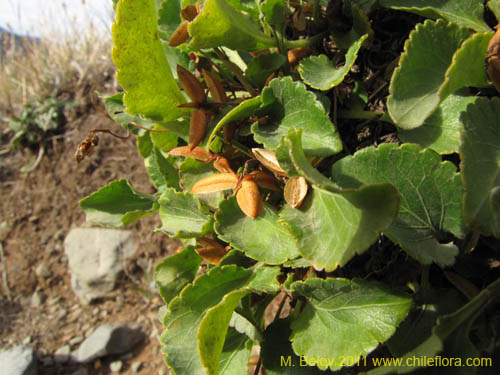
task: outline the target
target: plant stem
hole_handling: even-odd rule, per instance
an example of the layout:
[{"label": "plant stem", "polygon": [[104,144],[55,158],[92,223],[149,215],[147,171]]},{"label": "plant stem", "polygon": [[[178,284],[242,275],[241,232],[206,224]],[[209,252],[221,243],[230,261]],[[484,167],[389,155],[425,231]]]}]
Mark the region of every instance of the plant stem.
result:
[{"label": "plant stem", "polygon": [[347,119],[361,119],[370,120],[383,121],[388,123],[395,124],[390,117],[386,112],[378,111],[372,111],[358,110],[354,109],[352,110],[348,110],[340,112],[340,118]]},{"label": "plant stem", "polygon": [[238,79],[247,91],[253,96],[259,96],[259,91],[252,87],[252,86],[247,80],[244,76],[244,74],[239,67],[232,63],[224,52],[218,48],[214,48],[214,51],[217,55]]},{"label": "plant stem", "polygon": [[[253,158],[253,156],[249,149],[247,147],[235,140],[231,140],[231,144],[233,147],[247,156],[251,158]],[[216,137],[222,140],[223,140],[223,137],[219,136],[221,135],[216,135]]]},{"label": "plant stem", "polygon": [[304,47],[306,47],[314,44],[327,34],[325,33],[327,32],[323,32],[312,37],[304,39],[289,41],[291,40],[285,40],[284,43],[286,48],[289,49]]}]

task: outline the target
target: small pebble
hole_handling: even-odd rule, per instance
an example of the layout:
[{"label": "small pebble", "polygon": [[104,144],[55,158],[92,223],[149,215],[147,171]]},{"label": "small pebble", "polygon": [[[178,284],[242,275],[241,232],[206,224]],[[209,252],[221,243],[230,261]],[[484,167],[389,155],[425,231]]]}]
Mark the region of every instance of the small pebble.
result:
[{"label": "small pebble", "polygon": [[122,370],[123,366],[123,362],[121,361],[113,361],[115,362],[111,362],[110,366],[110,370],[113,372],[120,372]]},{"label": "small pebble", "polygon": [[45,262],[41,262],[36,268],[35,270],[35,274],[40,277],[45,279],[51,276],[51,274],[50,270],[48,266]]},{"label": "small pebble", "polygon": [[55,305],[61,301],[62,299],[63,298],[59,296],[57,297],[51,298],[48,302],[49,305]]},{"label": "small pebble", "polygon": [[82,336],[77,336],[72,338],[71,338],[68,343],[72,346],[80,344],[84,339]]},{"label": "small pebble", "polygon": [[95,307],[92,311],[92,315],[98,315],[100,311],[98,307]]},{"label": "small pebble", "polygon": [[4,240],[8,235],[10,231],[10,227],[8,222],[7,221],[3,221],[0,225],[0,242]]},{"label": "small pebble", "polygon": [[22,343],[25,345],[29,344],[29,342],[30,344],[32,340],[32,336],[29,336],[25,338]]},{"label": "small pebble", "polygon": [[39,290],[34,292],[31,298],[31,307],[38,307],[42,305],[43,303],[44,297],[43,293]]}]

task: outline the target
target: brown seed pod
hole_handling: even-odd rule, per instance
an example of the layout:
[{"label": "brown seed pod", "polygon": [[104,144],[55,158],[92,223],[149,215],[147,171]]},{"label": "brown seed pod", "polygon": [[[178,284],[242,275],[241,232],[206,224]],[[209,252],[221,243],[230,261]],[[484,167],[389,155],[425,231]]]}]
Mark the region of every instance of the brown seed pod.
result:
[{"label": "brown seed pod", "polygon": [[498,92],[500,93],[500,29],[497,24],[496,28],[496,32],[489,42],[488,47],[486,58],[487,69],[488,75]]},{"label": "brown seed pod", "polygon": [[181,16],[184,20],[189,21],[193,21],[196,17],[198,15],[198,11],[197,7],[193,4],[190,4],[181,10]]},{"label": "brown seed pod", "polygon": [[291,66],[295,66],[302,59],[312,54],[312,50],[310,48],[306,47],[300,47],[289,50],[287,54],[289,63]]},{"label": "brown seed pod", "polygon": [[257,184],[255,183],[250,175],[248,175],[241,181],[241,186],[236,195],[237,202],[241,210],[248,216],[253,219],[254,219],[263,213],[263,202],[259,192]]},{"label": "brown seed pod", "polygon": [[193,194],[197,194],[217,192],[235,188],[238,182],[238,177],[230,173],[222,173],[208,176],[196,182],[189,193]]},{"label": "brown seed pod", "polygon": [[236,174],[231,167],[229,162],[225,157],[221,156],[217,156],[213,164],[214,168],[216,168],[219,172],[224,173],[232,173],[233,175],[238,176]]},{"label": "brown seed pod", "polygon": [[212,239],[204,238],[200,238],[196,241],[203,247],[195,249],[195,250],[203,259],[209,263],[214,264],[218,264],[224,255],[230,250],[230,246],[224,247],[218,242]]},{"label": "brown seed pod", "polygon": [[204,79],[213,100],[216,102],[222,103],[227,102],[227,97],[224,89],[221,83],[217,77],[213,74],[207,70],[203,69],[202,74],[203,72]]},{"label": "brown seed pod", "polygon": [[252,148],[252,152],[255,157],[260,163],[273,172],[279,175],[286,175],[286,173],[280,166],[274,151],[269,150],[262,148]]},{"label": "brown seed pod", "polygon": [[177,65],[177,72],[179,80],[182,86],[186,93],[192,101],[194,103],[204,103],[207,98],[204,89],[202,85],[191,72],[179,65]]},{"label": "brown seed pod", "polygon": [[273,176],[265,172],[258,170],[256,170],[249,173],[249,174],[258,186],[262,187],[263,188],[276,191],[281,191],[280,185],[279,184]]},{"label": "brown seed pod", "polygon": [[192,149],[188,146],[183,146],[172,149],[168,153],[169,155],[189,157],[196,159],[203,162],[210,162],[215,159],[215,155],[203,148],[199,147],[195,147]]},{"label": "brown seed pod", "polygon": [[300,207],[306,196],[308,191],[308,186],[306,180],[302,177],[292,177],[286,182],[284,190],[284,196],[285,200],[291,207],[296,208]]},{"label": "brown seed pod", "polygon": [[189,39],[188,27],[189,21],[185,21],[179,25],[172,35],[169,41],[169,46],[174,47],[178,46],[183,43]]},{"label": "brown seed pod", "polygon": [[205,110],[202,109],[198,109],[193,112],[190,122],[189,135],[189,147],[192,151],[202,141],[205,135],[207,127],[208,121],[208,117]]}]

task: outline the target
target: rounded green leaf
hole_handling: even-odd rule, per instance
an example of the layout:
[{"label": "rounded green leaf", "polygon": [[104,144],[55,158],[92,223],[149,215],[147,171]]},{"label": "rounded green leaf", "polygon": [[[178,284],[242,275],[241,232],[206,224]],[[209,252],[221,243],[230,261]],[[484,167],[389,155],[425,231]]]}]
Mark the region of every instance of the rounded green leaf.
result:
[{"label": "rounded green leaf", "polygon": [[441,154],[448,154],[458,152],[460,144],[460,132],[462,128],[461,122],[459,121],[461,113],[465,111],[468,105],[476,101],[477,96],[463,96],[456,94],[452,94],[445,99],[431,116],[427,118],[422,126],[411,130],[398,129],[398,135],[401,141],[408,143],[415,143],[424,148],[429,148]]},{"label": "rounded green leaf", "polygon": [[210,48],[224,46],[233,49],[252,51],[273,47],[275,43],[274,39],[261,32],[258,25],[247,15],[230,6],[225,0],[205,0],[201,13],[190,24],[188,29],[192,40],[191,45],[193,49]]},{"label": "rounded green leaf", "polygon": [[342,145],[339,135],[336,130],[324,108],[312,92],[307,91],[306,86],[300,82],[294,82],[290,76],[282,79],[274,79],[262,92],[262,97],[274,97],[275,101],[268,109],[269,121],[265,124],[255,123],[251,128],[256,141],[263,144],[266,149],[275,150],[279,145],[282,136],[286,135],[291,129],[298,128],[304,129],[302,142],[306,155],[329,156],[341,151]]},{"label": "rounded green leaf", "polygon": [[196,252],[192,246],[188,246],[180,252],[166,258],[155,267],[154,279],[162,298],[167,305],[174,297],[178,295],[187,284],[193,281],[201,263],[202,259]]},{"label": "rounded green leaf", "polygon": [[253,271],[235,266],[214,267],[206,274],[197,278],[193,284],[184,288],[180,295],[172,300],[168,307],[169,311],[165,315],[163,323],[166,330],[162,335],[161,340],[164,346],[165,359],[170,368],[174,370],[176,375],[206,375],[206,370],[201,361],[198,346],[198,333],[200,325],[208,310],[222,302],[225,295],[245,287],[253,275]]},{"label": "rounded green leaf", "polygon": [[[280,220],[297,240],[299,252],[302,256],[313,264],[316,269],[330,271],[344,265],[357,254],[361,254],[378,238],[379,234],[391,225],[397,210],[397,202],[384,186],[371,186],[357,192],[343,193],[335,193],[313,186],[299,209],[295,209],[287,205],[280,211]],[[371,210],[366,208],[367,202],[377,205],[382,211],[373,206]]]},{"label": "rounded green leaf", "polygon": [[406,129],[412,129],[422,125],[425,120],[438,106],[441,100],[439,91],[445,80],[445,74],[452,61],[453,55],[463,42],[470,34],[467,29],[459,27],[455,24],[448,24],[442,20],[434,21],[428,20],[423,24],[419,24],[405,43],[405,50],[400,59],[399,65],[395,70],[391,80],[390,89],[390,94],[387,101],[388,111],[391,117],[398,127]]},{"label": "rounded green leaf", "polygon": [[286,260],[296,258],[299,254],[294,241],[292,237],[283,226],[278,223],[278,215],[271,206],[264,204],[264,212],[257,219],[252,219],[244,214],[239,208],[235,198],[231,198],[222,202],[219,208],[219,212],[215,216],[216,220],[215,229],[219,237],[225,241],[230,243],[232,246],[245,252],[248,257],[270,264],[280,264],[285,262]]},{"label": "rounded green leaf", "polygon": [[489,31],[489,28],[485,22],[483,16],[484,11],[483,0],[445,0],[380,0],[379,3],[382,6],[414,13],[429,18],[436,18],[441,17],[448,21],[453,22],[463,27],[469,28],[479,32]]},{"label": "rounded green leaf", "polygon": [[110,183],[89,196],[81,200],[79,204],[82,209],[86,214],[87,221],[97,224],[105,226],[117,227],[129,224],[151,214],[158,209],[156,197],[135,191],[127,180],[122,179]]},{"label": "rounded green leaf", "polygon": [[170,121],[179,117],[185,112],[177,106],[186,102],[173,77],[162,47],[158,34],[155,0],[120,0],[117,7],[116,21],[113,27],[113,60],[117,68],[117,80],[126,92],[123,100],[129,114],[139,114],[157,121]]},{"label": "rounded green leaf", "polygon": [[450,232],[460,238],[464,238],[465,232],[462,216],[462,200],[463,190],[460,178],[455,166],[449,162],[442,162],[440,155],[429,149],[422,150],[417,145],[407,144],[400,146],[393,144],[382,144],[378,148],[370,147],[361,150],[353,155],[340,160],[332,166],[332,177],[341,187],[350,188],[378,183],[390,183],[398,190],[401,198],[399,214],[393,225],[384,232],[391,240],[397,243],[414,258],[425,264],[433,262],[443,266],[452,264],[458,251],[453,243],[441,244],[439,240],[445,237],[444,232]]},{"label": "rounded green leaf", "polygon": [[440,98],[442,100],[460,88],[469,86],[478,87],[484,87],[489,85],[484,62],[479,56],[486,56],[489,42],[494,34],[493,32],[486,32],[484,33],[477,33],[466,39],[454,55],[451,64],[446,72],[445,80],[439,91]]},{"label": "rounded green leaf", "polygon": [[321,361],[316,365],[322,369],[328,368],[334,370],[341,368],[346,358],[352,358],[355,363],[393,335],[397,327],[403,320],[411,307],[412,299],[407,296],[388,291],[379,284],[361,280],[334,279],[330,278],[325,280],[316,278],[311,278],[303,282],[297,282],[292,285],[292,290],[306,298],[308,303],[292,324],[292,331],[291,340],[294,351],[299,355],[311,358],[324,358],[329,361]]},{"label": "rounded green leaf", "polygon": [[165,190],[158,200],[160,207],[159,213],[163,225],[156,230],[164,232],[170,236],[181,238],[187,238],[200,237],[213,231],[213,221],[212,216],[202,211],[199,200],[191,194],[187,193],[178,192],[171,188]]},{"label": "rounded green leaf", "polygon": [[266,53],[258,56],[251,60],[248,64],[245,74],[249,82],[260,88],[264,87],[265,83],[268,78],[272,73],[277,71],[287,60],[285,56],[275,53]]},{"label": "rounded green leaf", "polygon": [[466,223],[476,230],[486,235],[493,235],[500,238],[500,208],[498,203],[500,182],[500,134],[498,127],[500,120],[500,98],[480,99],[470,105],[462,115],[461,119],[463,126],[462,144],[460,148],[460,153],[462,161],[462,170],[465,193],[464,198],[464,216]]},{"label": "rounded green leaf", "polygon": [[326,55],[314,56],[302,60],[299,65],[299,70],[302,80],[307,84],[313,88],[326,91],[340,84],[348,73],[355,61],[359,50],[364,41],[369,35],[365,34],[353,44],[349,48],[345,56],[345,62],[343,66],[339,68],[333,65]]},{"label": "rounded green leaf", "polygon": [[290,132],[283,140],[279,150],[284,154],[284,145],[288,146],[288,164],[292,164],[295,169],[295,173],[306,178],[314,186],[299,209],[294,209],[286,205],[280,213],[280,219],[297,240],[300,254],[319,269],[325,268],[328,272],[348,262],[355,254],[359,254],[366,250],[377,238],[380,232],[388,228],[393,222],[397,214],[399,205],[399,195],[393,186],[389,184],[377,184],[365,186],[360,189],[343,189],[310,165],[305,156],[301,144],[301,130]]}]

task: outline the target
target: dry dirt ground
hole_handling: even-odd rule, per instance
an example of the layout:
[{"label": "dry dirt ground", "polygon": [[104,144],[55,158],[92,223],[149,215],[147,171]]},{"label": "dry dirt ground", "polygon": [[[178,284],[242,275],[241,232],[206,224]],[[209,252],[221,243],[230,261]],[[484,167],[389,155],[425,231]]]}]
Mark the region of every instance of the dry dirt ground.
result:
[{"label": "dry dirt ground", "polygon": [[[107,322],[131,322],[140,324],[147,333],[147,340],[123,361],[125,365],[122,373],[131,373],[130,364],[137,361],[145,362],[139,374],[156,374],[167,373],[160,353],[159,334],[162,328],[157,316],[158,309],[162,304],[159,298],[147,292],[154,265],[178,247],[180,243],[152,230],[160,224],[157,214],[127,228],[132,230],[139,246],[134,257],[126,261],[124,272],[115,290],[110,295],[87,306],[80,303],[70,287],[70,276],[63,246],[64,239],[71,228],[85,225],[85,216],[78,206],[78,201],[113,180],[126,177],[137,190],[147,193],[154,193],[142,160],[138,155],[133,136],[124,141],[104,135],[100,137],[100,144],[91,156],[77,165],[73,155],[78,145],[92,128],[105,127],[124,132],[119,126],[98,114],[90,114],[67,124],[63,135],[51,139],[49,148],[36,170],[28,174],[19,172],[19,168],[26,163],[31,155],[12,152],[0,155],[0,222],[7,222],[10,229],[1,243],[3,250],[0,265],[0,349],[25,343],[35,348],[39,361],[40,374],[70,374],[78,369],[78,365],[51,363],[51,354],[68,343],[78,341],[78,337],[85,337],[101,324]],[[88,366],[89,374],[110,374],[109,364],[115,357],[94,362]],[[47,279],[36,275],[35,270],[43,262],[51,272]],[[44,297],[40,306],[33,308],[32,295],[38,289]],[[72,344],[73,351],[79,345]]]}]

